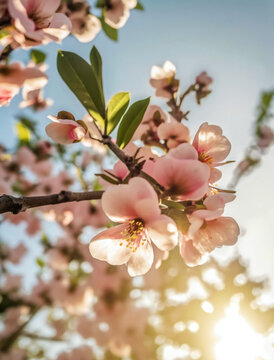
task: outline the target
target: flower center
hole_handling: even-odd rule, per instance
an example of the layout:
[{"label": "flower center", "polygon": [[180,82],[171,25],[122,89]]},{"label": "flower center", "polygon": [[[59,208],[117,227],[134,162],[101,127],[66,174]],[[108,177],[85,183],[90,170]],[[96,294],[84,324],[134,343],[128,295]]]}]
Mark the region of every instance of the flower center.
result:
[{"label": "flower center", "polygon": [[207,165],[212,166],[210,165],[214,162],[214,158],[210,156],[203,152],[199,155],[199,160],[202,162],[206,163]]},{"label": "flower center", "polygon": [[139,218],[130,221],[127,227],[121,232],[122,237],[120,245],[126,244],[126,247],[133,251],[131,252],[136,252],[138,248],[140,245],[144,245],[146,240],[144,224],[143,220]]}]

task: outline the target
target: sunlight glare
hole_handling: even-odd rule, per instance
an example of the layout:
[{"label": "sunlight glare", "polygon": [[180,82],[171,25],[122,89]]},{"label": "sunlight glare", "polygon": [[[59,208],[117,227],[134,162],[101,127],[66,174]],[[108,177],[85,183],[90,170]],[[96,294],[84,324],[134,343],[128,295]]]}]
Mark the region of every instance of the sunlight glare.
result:
[{"label": "sunlight glare", "polygon": [[255,332],[241,315],[239,315],[239,297],[234,299],[226,310],[225,312],[226,316],[216,324],[215,330],[216,334],[219,339],[215,347],[216,360],[256,360],[263,356],[264,338],[263,336]]}]

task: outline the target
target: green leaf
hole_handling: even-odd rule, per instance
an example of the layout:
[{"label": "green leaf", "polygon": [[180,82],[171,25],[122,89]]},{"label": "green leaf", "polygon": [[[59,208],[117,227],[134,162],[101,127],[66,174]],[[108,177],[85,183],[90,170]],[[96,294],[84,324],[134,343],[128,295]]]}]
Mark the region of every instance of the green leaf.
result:
[{"label": "green leaf", "polygon": [[104,32],[110,39],[114,41],[118,41],[118,30],[113,28],[106,23],[103,18],[99,19],[101,20],[102,28]]},{"label": "green leaf", "polygon": [[188,229],[189,229],[190,223],[185,213],[175,208],[170,208],[164,211],[164,213],[168,216],[172,218],[175,222],[179,230],[183,233],[187,233]]},{"label": "green leaf", "polygon": [[36,125],[35,121],[29,119],[24,117],[19,117],[20,122],[28,129],[32,132],[35,133],[36,129]]},{"label": "green leaf", "polygon": [[100,86],[96,77],[90,65],[82,58],[76,54],[71,52],[63,52],[59,51],[57,58],[57,67],[60,75],[64,81],[86,109],[89,113],[99,124],[102,128],[104,125],[105,110],[104,101],[101,94]]},{"label": "green leaf", "polygon": [[5,31],[5,27],[4,29],[0,30],[0,40],[9,35],[10,35],[10,32],[6,30]]},{"label": "green leaf", "polygon": [[105,5],[105,0],[97,0],[96,4],[94,5],[98,8],[103,8]]},{"label": "green leaf", "polygon": [[109,176],[105,174],[95,174],[95,175],[100,177],[104,180],[112,184],[113,184],[117,185],[119,182]]},{"label": "green leaf", "polygon": [[150,101],[150,97],[147,98],[139,101],[138,101],[131,105],[121,121],[118,131],[117,138],[117,144],[120,148],[124,148],[129,142],[134,134],[134,133],[141,122],[143,118],[145,112],[148,106]]},{"label": "green leaf", "polygon": [[139,10],[144,11],[144,7],[143,6],[139,1],[134,9],[135,10]]},{"label": "green leaf", "polygon": [[44,62],[46,58],[46,54],[44,52],[37,50],[33,49],[32,51],[31,49],[30,56],[31,60],[33,60],[36,64],[40,64]]},{"label": "green leaf", "polygon": [[41,269],[44,268],[45,264],[44,260],[40,258],[36,258],[36,262],[37,264]]},{"label": "green leaf", "polygon": [[23,123],[19,122],[17,122],[16,125],[16,132],[19,140],[24,143],[29,143],[29,142],[31,138],[31,133],[28,129]]},{"label": "green leaf", "polygon": [[169,207],[174,208],[181,210],[184,210],[185,208],[185,207],[182,203],[168,200],[163,199],[162,202],[165,205]]},{"label": "green leaf", "polygon": [[129,104],[130,98],[130,93],[128,92],[121,92],[116,94],[109,100],[107,110],[107,118],[108,122],[107,127],[107,134],[110,134],[115,128],[118,124],[121,118],[124,114]]},{"label": "green leaf", "polygon": [[103,87],[102,68],[102,60],[101,56],[99,52],[95,46],[93,46],[90,53],[90,57],[91,67],[97,79],[99,86],[100,86],[101,96],[105,105],[104,95],[103,91]]}]

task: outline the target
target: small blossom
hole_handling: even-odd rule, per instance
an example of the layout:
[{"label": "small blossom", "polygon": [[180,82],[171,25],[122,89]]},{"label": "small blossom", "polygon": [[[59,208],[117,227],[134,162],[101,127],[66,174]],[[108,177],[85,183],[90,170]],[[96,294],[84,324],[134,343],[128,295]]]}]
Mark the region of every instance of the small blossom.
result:
[{"label": "small blossom", "polygon": [[167,116],[159,106],[153,105],[149,105],[145,113],[141,123],[136,130],[133,136],[132,140],[142,140],[145,145],[153,146],[159,142],[159,137],[157,133],[157,130],[159,126],[167,121]]},{"label": "small blossom", "polygon": [[76,121],[71,119],[62,119],[55,116],[48,116],[53,122],[46,126],[46,133],[54,142],[65,145],[80,141],[83,139],[87,132],[85,128]]},{"label": "small blossom", "polygon": [[194,266],[200,264],[203,260],[205,255],[213,251],[216,247],[220,247],[224,245],[234,245],[238,238],[240,230],[238,225],[234,219],[230,217],[224,217],[220,215],[223,215],[225,203],[235,200],[235,195],[227,193],[219,193],[211,196],[207,197],[203,203],[204,209],[195,211],[189,216],[190,226],[186,235],[183,235],[180,244],[180,252],[186,263],[190,266]]},{"label": "small blossom", "polygon": [[228,156],[231,148],[231,145],[228,139],[222,134],[222,130],[219,126],[213,125],[209,125],[206,121],[200,127],[195,136],[193,141],[193,145],[198,152],[199,160],[209,166],[211,171],[210,179],[210,183],[214,183],[221,178],[221,171],[214,168],[216,167],[225,164],[221,162]]},{"label": "small blossom", "polygon": [[94,237],[91,242],[89,247],[91,255],[100,260],[104,260],[113,265],[118,265],[127,264],[129,275],[134,276],[144,274],[150,269],[153,261],[153,251],[151,241],[160,249],[164,251],[172,249],[177,243],[177,229],[173,220],[165,215],[161,215],[159,207],[157,194],[149,183],[145,180],[141,178],[132,178],[128,184],[109,187],[103,195],[102,200],[102,206],[107,216],[114,222],[121,222],[122,224],[106,230]]},{"label": "small blossom", "polygon": [[97,17],[90,13],[90,7],[89,3],[85,0],[72,0],[68,2],[62,2],[58,10],[59,11],[67,16],[71,22],[72,26],[71,33],[81,42],[89,42],[95,38],[100,31],[102,26],[100,21]]},{"label": "small blossom", "polygon": [[128,19],[130,15],[130,10],[136,7],[137,3],[137,0],[111,0],[107,2],[105,16],[105,22],[110,26],[116,29],[118,29],[124,26]]},{"label": "small blossom", "polygon": [[45,0],[29,0],[25,1],[21,0],[8,0],[8,9],[14,26],[19,33],[25,35],[25,40],[20,45],[24,48],[41,44],[46,44],[52,41],[59,42],[69,34],[71,29],[71,21],[63,14],[56,12],[60,4],[60,0],[47,1]]},{"label": "small blossom", "polygon": [[168,148],[171,149],[176,147],[180,144],[184,142],[188,142],[190,139],[189,133],[189,129],[184,125],[183,124],[176,121],[177,120],[173,120],[170,122],[161,124],[158,129],[158,135],[161,140],[165,140]]},{"label": "small blossom", "polygon": [[[189,144],[185,143],[180,145],[176,148],[171,150],[167,155],[156,160],[154,163],[150,162],[151,168],[146,167],[146,171],[161,185],[165,188],[166,196],[171,196],[181,200],[193,200],[195,201],[201,199],[206,194],[208,189],[209,169],[207,165],[197,160],[197,151]],[[180,152],[178,157],[178,148]]]},{"label": "small blossom", "polygon": [[25,88],[22,93],[24,99],[19,105],[20,108],[32,107],[35,111],[39,110],[43,110],[52,105],[53,101],[50,99],[44,99],[42,90],[41,89],[29,90]]},{"label": "small blossom", "polygon": [[205,97],[211,93],[212,92],[208,89],[213,80],[212,79],[212,78],[208,76],[206,72],[202,72],[199,76],[196,77],[196,83],[198,87],[198,88],[196,91],[196,99],[198,104],[200,104],[200,100]]},{"label": "small blossom", "polygon": [[158,96],[166,98],[171,98],[173,94],[173,93],[177,92],[179,84],[179,81],[175,79],[176,69],[174,64],[169,61],[166,61],[163,65],[163,67],[156,66],[154,65],[151,70],[151,77],[150,82],[151,86],[155,88],[157,90],[156,91],[155,95]]},{"label": "small blossom", "polygon": [[8,105],[14,96],[19,93],[21,86],[29,90],[35,90],[43,87],[47,82],[47,77],[44,72],[39,69],[35,67],[29,66],[24,68],[20,62],[16,62],[9,65],[0,64],[0,107]]}]

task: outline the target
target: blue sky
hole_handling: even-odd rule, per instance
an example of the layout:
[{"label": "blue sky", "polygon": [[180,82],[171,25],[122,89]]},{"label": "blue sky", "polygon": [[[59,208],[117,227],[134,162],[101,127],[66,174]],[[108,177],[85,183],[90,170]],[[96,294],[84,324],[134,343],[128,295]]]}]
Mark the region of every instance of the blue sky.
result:
[{"label": "blue sky", "polygon": [[[33,115],[29,110],[23,113],[31,116],[39,122],[42,132],[46,138],[44,127],[48,123],[47,116],[64,109],[73,113],[79,119],[85,112],[77,100],[61,80],[56,69],[56,53],[58,48],[75,52],[87,58],[92,44],[96,45],[103,57],[104,86],[107,98],[119,91],[131,91],[133,100],[153,95],[153,90],[148,83],[150,70],[153,64],[161,65],[167,59],[172,61],[176,66],[182,89],[188,86],[199,72],[206,70],[214,79],[212,95],[203,101],[199,108],[192,98],[186,102],[187,109],[191,109],[189,124],[193,135],[203,121],[222,126],[225,134],[232,142],[231,159],[239,160],[251,140],[250,135],[260,91],[274,88],[274,49],[273,45],[274,33],[273,21],[274,15],[274,0],[268,0],[167,0],[143,0],[144,12],[134,11],[127,24],[119,33],[119,43],[111,42],[102,32],[91,44],[83,44],[72,38],[66,39],[61,45],[51,44],[42,49],[48,54],[48,68],[49,82],[45,90],[46,96],[54,99],[54,106],[47,110]],[[255,173],[242,181],[238,188],[238,198],[230,205],[227,214],[235,216],[245,233],[239,242],[239,250],[250,263],[252,274],[267,274],[274,284],[273,258],[274,250],[272,221],[274,213],[274,205],[269,199],[274,199],[273,178],[273,160],[274,150],[265,156],[264,164]],[[18,111],[18,105],[21,99],[17,96],[8,108],[0,108],[1,120],[0,140],[10,147],[14,144],[13,126],[15,115],[24,112]],[[27,62],[28,58],[27,52],[19,50],[14,52],[12,59]],[[233,166],[226,168],[224,175],[224,184],[229,182]],[[152,103],[161,103],[158,99],[152,98]]]}]

